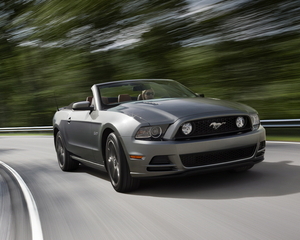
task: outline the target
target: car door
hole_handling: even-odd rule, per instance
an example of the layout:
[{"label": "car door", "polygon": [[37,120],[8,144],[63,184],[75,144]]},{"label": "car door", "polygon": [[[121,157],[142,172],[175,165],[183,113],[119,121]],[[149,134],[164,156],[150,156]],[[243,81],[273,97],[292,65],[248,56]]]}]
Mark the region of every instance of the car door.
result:
[{"label": "car door", "polygon": [[103,123],[102,121],[103,115],[104,113],[105,115],[105,111],[100,111],[96,110],[92,112],[90,116],[92,121],[90,126],[91,130],[90,143],[91,149],[93,152],[93,162],[100,165],[104,165],[104,161],[102,153],[101,142],[101,135],[100,130]]},{"label": "car door", "polygon": [[71,112],[67,120],[67,123],[65,127],[66,131],[66,135],[68,144],[68,150],[73,154],[83,159],[93,161],[94,157],[93,156],[92,141],[91,134],[92,136],[91,127],[91,118],[89,110],[77,110]]}]

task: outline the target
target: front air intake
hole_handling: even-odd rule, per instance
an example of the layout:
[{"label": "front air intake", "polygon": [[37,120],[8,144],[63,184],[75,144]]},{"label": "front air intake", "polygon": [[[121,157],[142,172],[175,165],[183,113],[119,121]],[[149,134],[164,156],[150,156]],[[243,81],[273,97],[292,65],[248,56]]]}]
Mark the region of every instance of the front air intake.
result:
[{"label": "front air intake", "polygon": [[181,160],[183,165],[186,167],[198,167],[203,166],[201,167],[212,165],[226,163],[233,161],[245,159],[250,158],[254,155],[256,149],[256,145],[252,145],[252,146],[243,147],[241,148],[229,149],[211,152],[196,153],[180,155]]}]

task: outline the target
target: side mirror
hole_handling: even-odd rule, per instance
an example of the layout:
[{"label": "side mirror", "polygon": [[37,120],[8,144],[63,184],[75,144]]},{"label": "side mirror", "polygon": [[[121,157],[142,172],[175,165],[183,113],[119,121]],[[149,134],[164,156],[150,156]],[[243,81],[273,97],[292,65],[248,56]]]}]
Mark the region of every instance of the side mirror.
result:
[{"label": "side mirror", "polygon": [[197,97],[201,97],[204,98],[206,96],[203,94],[196,93]]},{"label": "side mirror", "polygon": [[80,101],[82,102],[77,102],[72,105],[72,109],[75,110],[86,110],[93,111],[94,109],[95,108],[90,106],[90,102],[88,101]]}]

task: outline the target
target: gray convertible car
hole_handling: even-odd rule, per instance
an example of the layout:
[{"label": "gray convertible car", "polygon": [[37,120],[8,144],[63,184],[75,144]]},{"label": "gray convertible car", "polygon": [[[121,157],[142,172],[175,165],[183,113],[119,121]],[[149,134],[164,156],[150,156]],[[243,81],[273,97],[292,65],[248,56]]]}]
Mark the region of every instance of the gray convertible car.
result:
[{"label": "gray convertible car", "polygon": [[211,99],[195,93],[173,80],[145,79],[141,80],[125,80],[92,85],[92,94],[83,101],[73,103],[66,107],[61,108],[54,114],[53,123],[55,144],[59,166],[64,171],[74,171],[80,163],[102,170],[107,171],[114,189],[119,192],[126,192],[136,189],[143,178],[150,177],[162,177],[222,170],[246,171],[264,159],[265,145],[265,130],[261,125],[257,112],[251,107],[242,104],[216,99]]}]

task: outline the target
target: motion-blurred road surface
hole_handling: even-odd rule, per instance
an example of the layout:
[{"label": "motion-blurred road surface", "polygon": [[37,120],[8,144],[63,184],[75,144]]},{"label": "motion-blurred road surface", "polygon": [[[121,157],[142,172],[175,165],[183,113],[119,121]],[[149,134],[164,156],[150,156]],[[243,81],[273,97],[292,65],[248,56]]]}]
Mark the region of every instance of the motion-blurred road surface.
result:
[{"label": "motion-blurred road surface", "polygon": [[110,183],[107,174],[82,166],[76,172],[70,173],[62,172],[57,163],[52,136],[0,136],[0,161],[4,162],[16,170],[21,176],[29,188],[36,202],[41,222],[44,239],[50,240],[66,239],[70,240],[117,239],[206,239],[227,240],[264,239],[280,240],[284,239],[295,240],[300,237],[300,144],[267,142],[266,160],[247,172],[236,174],[225,172],[181,178],[144,181],[138,190],[129,194],[122,194],[115,192]]}]

